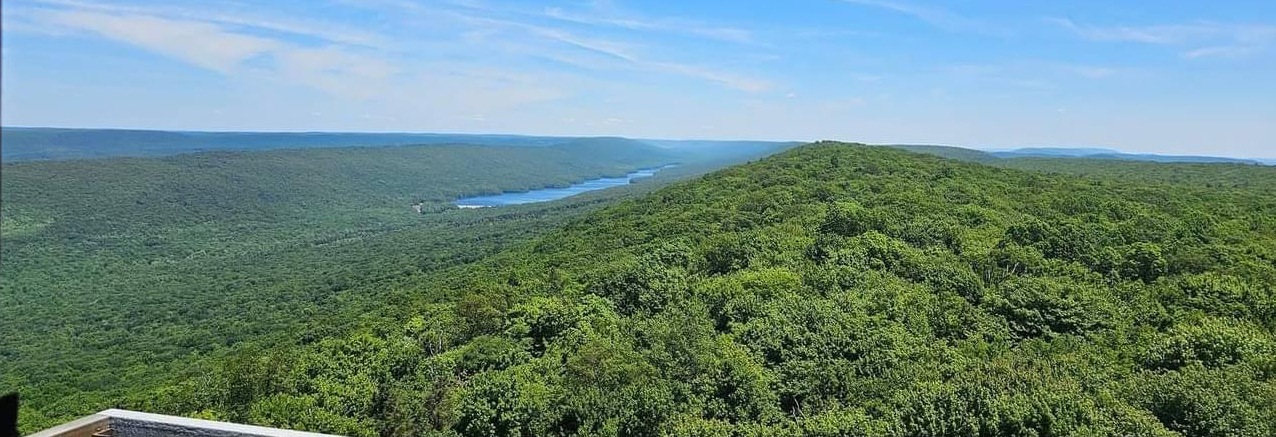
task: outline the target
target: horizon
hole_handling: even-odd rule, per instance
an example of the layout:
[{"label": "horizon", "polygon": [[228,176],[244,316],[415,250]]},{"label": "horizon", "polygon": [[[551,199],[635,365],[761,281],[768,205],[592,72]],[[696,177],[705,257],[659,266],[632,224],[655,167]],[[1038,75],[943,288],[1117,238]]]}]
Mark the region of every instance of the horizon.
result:
[{"label": "horizon", "polygon": [[198,2],[59,0],[16,0],[5,3],[0,125],[218,132],[413,132],[545,136],[605,136],[760,141],[826,138],[877,144],[938,144],[982,150],[1025,148],[1110,148],[1123,152],[1270,159],[1276,140],[1276,71],[1276,18],[1276,3],[1239,0],[1208,3],[1140,1],[1114,5],[1096,1],[1038,4],[981,1],[958,4],[916,0],[804,0],[782,3],[615,1],[500,2],[477,0],[284,1],[252,5],[230,0]]},{"label": "horizon", "polygon": [[873,146],[909,146],[950,147],[990,153],[1035,150],[1086,150],[1131,155],[1150,155],[1168,157],[1199,157],[1249,160],[1265,163],[1276,161],[1276,156],[1235,156],[1200,154],[1173,154],[1153,152],[1135,152],[1107,146],[1024,146],[995,148],[963,145],[928,143],[903,143],[899,142],[873,143],[846,139],[826,138],[807,140],[763,140],[743,138],[716,139],[712,138],[680,138],[632,137],[613,135],[539,135],[520,133],[482,132],[387,131],[327,131],[321,130],[299,131],[264,131],[218,130],[162,129],[98,127],[32,126],[0,126],[0,130],[5,129],[37,129],[160,132],[191,133],[231,133],[254,134],[339,134],[408,135],[439,135],[524,137],[535,138],[539,137],[584,138],[617,138],[641,141],[648,140],[652,141],[693,142],[697,141],[710,142],[754,142],[807,144],[822,141],[830,141],[863,144]]}]

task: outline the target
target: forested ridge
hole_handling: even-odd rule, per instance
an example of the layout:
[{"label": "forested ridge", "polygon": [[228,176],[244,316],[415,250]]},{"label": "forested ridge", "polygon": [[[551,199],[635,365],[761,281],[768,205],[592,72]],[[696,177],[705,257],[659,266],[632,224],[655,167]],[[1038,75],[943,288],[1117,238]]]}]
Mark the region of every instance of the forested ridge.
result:
[{"label": "forested ridge", "polygon": [[98,158],[125,156],[162,156],[213,150],[258,150],[345,147],[376,147],[433,144],[479,144],[491,146],[512,146],[535,147],[551,146],[574,140],[568,137],[543,137],[512,135],[488,135],[409,133],[303,132],[206,132],[121,129],[91,129],[24,127],[7,126],[0,129],[0,139],[5,145],[0,155],[6,162],[37,160],[52,160]]},{"label": "forested ridge", "polygon": [[[619,196],[650,189],[647,184],[553,203],[477,211],[457,211],[451,201],[459,196],[560,185],[672,162],[678,158],[656,148],[621,139],[584,139],[544,148],[459,145],[200,153],[158,158],[120,158],[80,161],[6,163],[3,167],[0,213],[0,391],[19,390],[24,396],[23,430],[30,432],[111,406],[130,393],[147,390],[196,363],[241,349],[292,344],[339,334],[395,312],[406,285],[444,269],[472,262],[556,227]],[[703,165],[688,164],[686,172],[705,171]],[[425,214],[412,211],[419,202]]]},{"label": "forested ridge", "polygon": [[644,139],[560,137],[496,134],[303,132],[219,132],[21,127],[5,126],[0,129],[0,140],[5,146],[0,152],[0,158],[6,162],[42,160],[93,159],[125,156],[152,157],[221,150],[228,151],[354,147],[375,147],[421,145],[475,144],[484,146],[547,147],[582,141],[603,142],[614,145],[621,142],[639,143],[677,152],[693,160],[714,160],[729,156],[735,158],[766,155],[777,149],[799,144],[791,142],[757,141],[679,141]]},{"label": "forested ridge", "polygon": [[669,187],[586,215],[547,235],[486,259],[411,283],[401,316],[309,344],[239,353],[189,369],[182,381],[118,403],[130,408],[359,436],[389,435],[1016,436],[1256,436],[1276,434],[1276,201],[1268,189],[1276,170],[1254,166],[1238,177],[1253,183],[1210,184],[1215,167],[1157,166],[1148,170],[1165,174],[1126,179],[1108,170],[1079,176],[1002,168],[856,144],[818,143]]},{"label": "forested ridge", "polygon": [[1102,159],[1082,158],[1073,159],[1017,158],[1000,161],[996,164],[1001,167],[1083,176],[1103,180],[1119,181],[1123,180],[1192,185],[1198,187],[1226,189],[1242,189],[1258,193],[1276,193],[1276,178],[1271,177],[1273,167],[1248,164],[1224,163],[1181,163],[1170,165],[1154,162],[1122,162]]}]

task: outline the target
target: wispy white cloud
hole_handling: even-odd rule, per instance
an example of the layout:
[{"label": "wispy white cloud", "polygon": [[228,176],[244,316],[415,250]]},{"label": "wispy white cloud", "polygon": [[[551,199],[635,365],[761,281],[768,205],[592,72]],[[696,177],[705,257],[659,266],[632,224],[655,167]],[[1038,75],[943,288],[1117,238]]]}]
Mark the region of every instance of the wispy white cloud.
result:
[{"label": "wispy white cloud", "polygon": [[407,0],[366,0],[350,4],[398,21],[397,33],[390,35],[347,29],[337,24],[273,15],[245,15],[232,8],[136,4],[95,2],[91,0],[32,0],[37,6],[29,10],[31,20],[6,20],[35,29],[50,29],[43,33],[67,31],[94,34],[225,74],[255,74],[298,83],[343,96],[367,98],[384,92],[392,76],[409,73],[423,61],[490,53],[502,56],[486,60],[493,65],[525,65],[524,59],[547,59],[604,75],[620,71],[663,74],[701,80],[735,90],[754,93],[771,89],[769,81],[702,63],[676,60],[678,52],[667,47],[649,47],[646,39],[621,40],[617,34],[593,27],[621,27],[644,31],[674,33],[685,39],[691,34],[722,40],[748,41],[747,32],[672,19],[650,19],[633,15],[621,15],[613,5],[587,8],[588,14],[569,14],[561,10],[511,10],[475,0],[447,0],[429,5]]},{"label": "wispy white cloud", "polygon": [[955,65],[947,65],[939,67],[941,71],[952,75],[961,76],[988,76],[1001,73],[1005,69],[1002,65],[982,64],[957,64]]},{"label": "wispy white cloud", "polygon": [[562,30],[537,26],[520,25],[532,34],[563,43],[587,51],[608,56],[620,60],[636,64],[641,62],[624,43],[603,39],[583,37]]},{"label": "wispy white cloud", "polygon": [[[1093,18],[1043,21],[1042,16],[929,0],[824,0],[824,5],[779,4],[793,13],[773,14],[771,8],[740,9],[730,21],[705,15],[674,15],[632,0],[555,0],[551,2],[514,2],[491,0],[340,0],[261,2],[238,0],[4,0],[5,59],[26,72],[6,77],[5,119],[30,124],[84,124],[182,128],[495,131],[532,133],[789,138],[823,137],[897,142],[939,140],[972,144],[1105,141],[1159,148],[1165,145],[1236,144],[1233,154],[1269,151],[1271,89],[1258,80],[1264,65],[1186,71],[1143,56],[1127,65],[1115,60],[1134,44],[1165,52],[1176,62],[1258,58],[1276,53],[1276,28],[1269,24],[1192,22],[1145,25],[1098,20],[1105,9],[1037,5],[1036,10],[1083,11]],[[115,85],[156,64],[154,57],[122,56],[87,74],[73,71],[81,62],[141,51],[159,54],[170,62],[221,73],[224,80],[154,68],[143,87],[123,85],[133,98],[121,101]],[[1031,34],[1032,38],[988,46],[984,37]],[[1201,93],[1173,93],[1186,77],[1200,82]],[[172,91],[192,84],[188,99],[172,100]],[[945,38],[943,56],[935,56],[934,38]],[[1235,5],[1222,5],[1217,14],[1233,14]],[[829,12],[859,17],[811,16]]]},{"label": "wispy white cloud", "polygon": [[884,9],[909,16],[945,30],[970,32],[993,35],[1004,35],[1009,33],[1009,29],[1004,27],[996,26],[955,13],[946,9],[894,0],[839,0],[847,3]]},{"label": "wispy white cloud", "polygon": [[866,106],[867,100],[861,97],[849,97],[851,98],[836,99],[823,102],[820,106],[822,108],[827,112],[842,112],[847,110],[860,108]]},{"label": "wispy white cloud", "polygon": [[1059,67],[1065,71],[1070,72],[1083,77],[1093,79],[1098,79],[1110,77],[1119,73],[1118,69],[1106,67],[1083,65],[1064,65]]},{"label": "wispy white cloud", "polygon": [[705,80],[738,90],[753,93],[758,93],[770,90],[774,87],[772,83],[765,80],[748,77],[704,67],[686,64],[661,62],[652,62],[643,65],[655,71],[669,72]]},{"label": "wispy white cloud", "polygon": [[586,12],[567,11],[559,7],[548,7],[543,10],[545,16],[562,21],[595,26],[607,26],[642,31],[651,31],[698,36],[723,41],[742,43],[754,43],[752,33],[748,30],[732,27],[710,25],[699,21],[676,18],[668,18],[656,19],[639,16],[634,14],[617,12],[614,7],[610,7],[608,12],[598,11],[596,6],[594,11]]},{"label": "wispy white cloud", "polygon": [[1251,46],[1214,46],[1201,48],[1187,51],[1182,53],[1182,56],[1187,59],[1193,59],[1214,57],[1231,58],[1243,57],[1251,54],[1255,52],[1256,48]]},{"label": "wispy white cloud", "polygon": [[1143,26],[1092,26],[1079,24],[1069,19],[1061,18],[1050,18],[1049,21],[1064,27],[1082,37],[1086,39],[1098,41],[1131,42],[1154,44],[1173,44],[1184,43],[1204,37],[1209,37],[1221,30],[1215,26],[1199,25],[1165,25]]},{"label": "wispy white cloud", "polygon": [[287,79],[317,88],[332,94],[361,99],[376,97],[378,92],[384,92],[385,88],[368,85],[388,80],[401,72],[401,68],[381,58],[354,53],[333,46],[318,48],[292,48],[275,53],[278,73]]},{"label": "wispy white cloud", "polygon": [[1026,95],[1038,96],[1072,90],[1084,89],[1099,81],[1128,76],[1130,72],[1127,68],[1036,60],[1022,60],[1005,62],[980,64],[976,63],[945,65],[936,70],[942,75],[956,80],[956,84],[964,84],[972,86],[986,96],[1002,98],[1020,98]]},{"label": "wispy white cloud", "polygon": [[212,23],[168,19],[144,15],[103,13],[87,10],[57,10],[40,12],[38,18],[52,25],[92,32],[106,38],[138,46],[144,49],[183,60],[200,67],[224,73],[230,72],[247,60],[281,49],[284,44],[271,39],[231,32]]},{"label": "wispy white cloud", "polygon": [[853,37],[877,38],[883,36],[881,33],[853,29],[827,28],[800,28],[798,29],[787,29],[786,32],[789,36],[800,39],[815,40],[823,40]]},{"label": "wispy white cloud", "polygon": [[[445,5],[469,12],[518,21],[549,18],[558,22],[596,27],[615,28],[650,33],[659,33],[684,36],[690,36],[737,43],[754,43],[752,32],[736,27],[718,25],[698,20],[679,17],[653,17],[627,10],[612,1],[591,1],[577,7],[567,8],[559,6],[550,6],[537,9],[515,6],[508,3],[495,4],[490,2],[478,0],[442,0]],[[387,0],[393,2],[402,0]]]},{"label": "wispy white cloud", "polygon": [[431,66],[422,73],[414,76],[399,89],[399,98],[395,100],[395,108],[406,113],[422,110],[437,103],[441,105],[438,109],[446,113],[467,114],[481,114],[489,120],[502,114],[532,105],[561,99],[569,95],[567,85],[571,83],[570,79],[552,76],[532,78],[511,78],[519,74],[495,71],[484,71],[477,74],[464,66]]},{"label": "wispy white cloud", "polygon": [[560,21],[590,21],[594,24],[665,31],[667,24],[631,19],[605,19],[594,17],[570,16],[561,11],[548,10],[543,14],[529,14],[523,11],[495,7],[481,2],[470,0],[451,2],[460,5],[458,9],[434,8],[421,8],[417,5],[404,5],[396,0],[384,0],[384,4],[397,10],[415,15],[424,20],[436,20],[445,15],[450,22],[464,24],[469,28],[461,33],[468,36],[470,42],[479,44],[476,49],[494,49],[509,55],[547,59],[585,69],[612,72],[619,70],[667,74],[702,80],[736,90],[753,93],[762,92],[772,88],[770,81],[701,64],[671,60],[647,54],[658,50],[648,48],[641,44],[618,40],[614,36],[604,37],[593,36],[576,29],[570,29],[543,22],[546,17]]},{"label": "wispy white cloud", "polygon": [[153,9],[124,5],[110,5],[70,0],[42,1],[43,7],[24,12],[34,23],[66,33],[87,33],[169,57],[197,67],[236,77],[252,76],[312,87],[333,95],[358,99],[374,98],[389,91],[388,80],[400,72],[401,68],[384,56],[364,48],[357,48],[331,42],[339,37],[317,38],[317,45],[304,45],[275,36],[269,36],[259,31],[280,31],[281,24],[250,25],[249,20],[238,20],[232,25],[223,17],[204,20],[188,19],[189,12],[163,8]]},{"label": "wispy white cloud", "polygon": [[372,47],[386,47],[390,45],[390,39],[382,35],[328,22],[315,22],[302,19],[277,16],[266,17],[256,14],[247,14],[240,12],[227,12],[227,8],[218,8],[215,3],[207,3],[203,8],[192,8],[167,4],[142,6],[119,3],[104,3],[80,0],[32,0],[35,4],[67,10],[92,11],[103,13],[159,16],[174,19],[211,23],[230,28],[242,27],[307,37],[338,44]]},{"label": "wispy white cloud", "polygon": [[1052,18],[1048,20],[1068,30],[1082,38],[1094,41],[1140,43],[1176,47],[1180,48],[1182,57],[1189,59],[1212,57],[1240,57],[1260,52],[1276,43],[1276,25],[1206,22],[1186,24],[1132,26],[1097,26],[1080,24],[1065,18]]}]

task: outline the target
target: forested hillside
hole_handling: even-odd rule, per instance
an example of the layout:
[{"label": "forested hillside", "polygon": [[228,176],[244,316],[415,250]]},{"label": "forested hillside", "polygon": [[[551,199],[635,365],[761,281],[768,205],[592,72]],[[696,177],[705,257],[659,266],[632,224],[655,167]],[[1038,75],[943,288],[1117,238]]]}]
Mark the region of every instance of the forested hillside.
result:
[{"label": "forested hillside", "polygon": [[481,135],[414,133],[277,132],[208,132],[106,129],[3,127],[0,131],[0,141],[5,144],[0,157],[7,162],[35,160],[59,160],[129,156],[138,157],[171,155],[204,151],[227,150],[255,150],[437,144],[477,144],[493,146],[525,146],[529,147],[552,146],[572,139],[564,137],[544,137],[513,135]]},{"label": "forested hillside", "polygon": [[707,160],[734,159],[762,156],[799,143],[756,141],[709,141],[625,140],[614,138],[589,138],[488,134],[316,132],[219,132],[19,127],[0,127],[0,141],[4,146],[0,153],[0,159],[6,162],[123,157],[156,157],[198,152],[322,148],[465,144],[512,147],[548,147],[576,141],[613,144],[624,141],[638,142],[677,153],[691,160]]},{"label": "forested hillside", "polygon": [[1093,159],[1172,163],[1224,163],[1253,165],[1262,164],[1263,160],[1232,158],[1211,156],[1167,155],[1143,153],[1124,153],[1119,151],[1107,149],[1069,148],[1024,148],[1008,151],[992,152],[993,155],[1004,158],[1055,158],[1064,157]]},{"label": "forested hillside", "polygon": [[[233,348],[292,343],[302,334],[313,339],[337,334],[395,308],[400,282],[473,261],[561,225],[565,220],[600,206],[607,198],[597,195],[551,204],[478,211],[457,211],[450,202],[458,196],[560,185],[674,161],[666,152],[627,140],[590,140],[549,147],[439,146],[200,153],[160,158],[133,158],[4,164],[0,211],[0,391],[21,390],[32,413],[24,415],[27,431],[105,408],[125,394],[151,386],[193,363]],[[413,204],[421,204],[424,214],[414,213]]]},{"label": "forested hillside", "polygon": [[1063,159],[1037,158],[1017,158],[998,161],[996,165],[1003,167],[1083,176],[1099,180],[1122,181],[1141,181],[1192,185],[1197,187],[1227,189],[1240,189],[1276,193],[1276,178],[1272,178],[1273,167],[1250,164],[1224,163],[1187,163],[1169,164],[1153,162],[1117,162],[1112,160],[1091,158]]},{"label": "forested hillside", "polygon": [[[602,210],[518,248],[406,287],[410,303],[400,319],[306,345],[243,353],[190,370],[184,381],[121,403],[126,407],[360,436],[390,435],[967,436],[1256,436],[1276,434],[1276,200],[1260,183],[1208,187],[1200,182],[1037,173],[955,161],[886,148],[822,142],[670,187]],[[1276,172],[1263,168],[1245,176],[1271,181]],[[1212,178],[1205,166],[1195,177]]]}]

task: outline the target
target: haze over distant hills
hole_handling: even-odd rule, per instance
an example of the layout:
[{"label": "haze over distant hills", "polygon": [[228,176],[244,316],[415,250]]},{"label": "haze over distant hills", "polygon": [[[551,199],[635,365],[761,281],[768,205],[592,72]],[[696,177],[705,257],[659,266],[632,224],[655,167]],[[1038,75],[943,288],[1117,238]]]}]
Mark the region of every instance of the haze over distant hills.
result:
[{"label": "haze over distant hills", "polygon": [[[405,133],[309,132],[218,132],[22,127],[4,127],[0,132],[4,146],[0,157],[7,161],[55,160],[131,156],[135,157],[162,156],[213,150],[269,150],[274,149],[459,144],[478,144],[489,146],[545,147],[579,140],[583,137],[539,136],[493,134]],[[780,147],[798,145],[795,142],[741,141],[693,141],[637,140],[659,148],[683,152],[693,159],[727,158],[769,153]]]},{"label": "haze over distant hills", "polygon": [[995,156],[1005,158],[1032,157],[1063,157],[1109,159],[1158,162],[1227,163],[1241,163],[1254,164],[1265,163],[1269,164],[1273,160],[1245,159],[1195,155],[1168,155],[1144,153],[1138,154],[1121,152],[1117,150],[1102,148],[1021,148],[1008,151],[994,151],[989,153]]},{"label": "haze over distant hills", "polygon": [[[264,150],[298,148],[365,147],[414,145],[477,144],[491,146],[544,147],[582,140],[611,140],[619,137],[580,137],[495,134],[323,132],[222,132],[24,127],[3,127],[0,131],[3,147],[0,156],[4,161],[58,160],[130,156],[136,157],[163,156],[213,150]],[[1160,162],[1276,164],[1276,159],[1247,159],[1206,156],[1190,156],[1127,153],[1108,148],[1024,148],[1009,150],[983,150],[945,146],[917,145],[895,145],[908,150],[939,152],[945,156],[957,154],[968,160],[983,162],[990,160],[1033,157],[1081,158]],[[734,159],[768,154],[801,144],[795,141],[633,139],[647,145],[676,152],[689,160]]]},{"label": "haze over distant hills", "polygon": [[337,132],[207,132],[147,130],[4,127],[0,133],[4,145],[2,157],[7,161],[91,158],[115,156],[161,156],[211,150],[259,150],[295,148],[413,145],[465,143],[504,146],[547,146],[564,142],[570,138],[563,137],[538,137],[515,135],[461,135],[426,133],[359,133]]},{"label": "haze over distant hills", "polygon": [[1218,163],[1276,165],[1276,159],[1249,159],[1194,155],[1169,155],[1146,153],[1128,153],[1106,148],[1044,148],[1040,147],[1005,150],[983,150],[937,145],[889,145],[893,147],[923,153],[927,153],[952,158],[985,163],[1002,159],[1031,158],[1078,158],[1171,163]]}]

